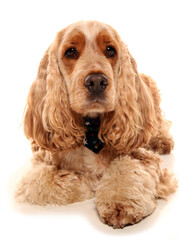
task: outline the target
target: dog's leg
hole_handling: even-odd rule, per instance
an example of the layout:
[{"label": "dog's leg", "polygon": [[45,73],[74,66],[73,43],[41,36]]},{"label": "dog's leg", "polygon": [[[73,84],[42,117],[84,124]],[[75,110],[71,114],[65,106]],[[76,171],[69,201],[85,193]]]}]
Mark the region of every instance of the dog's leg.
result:
[{"label": "dog's leg", "polygon": [[15,197],[18,202],[27,202],[33,204],[44,205],[51,204],[66,205],[78,201],[80,201],[94,197],[94,192],[91,185],[93,180],[83,174],[72,171],[66,170],[60,170],[54,165],[50,165],[43,162],[37,164],[33,164],[31,168],[25,176],[21,180],[17,187],[15,194]]},{"label": "dog's leg", "polygon": [[144,149],[140,149],[133,152],[131,156],[120,157],[114,160],[111,165],[106,171],[98,186],[96,193],[96,197],[97,207],[100,217],[103,222],[116,228],[122,228],[129,224],[135,224],[153,212],[156,207],[156,202],[158,198],[166,198],[168,194],[175,191],[176,187],[176,181],[168,174],[166,170],[161,170],[159,167],[159,157],[151,152]]},{"label": "dog's leg", "polygon": [[171,123],[165,119],[162,119],[160,125],[159,125],[157,133],[150,139],[149,143],[146,148],[149,149],[150,149],[160,154],[169,154],[173,148],[174,147],[174,143],[173,138],[170,134],[169,131]]}]

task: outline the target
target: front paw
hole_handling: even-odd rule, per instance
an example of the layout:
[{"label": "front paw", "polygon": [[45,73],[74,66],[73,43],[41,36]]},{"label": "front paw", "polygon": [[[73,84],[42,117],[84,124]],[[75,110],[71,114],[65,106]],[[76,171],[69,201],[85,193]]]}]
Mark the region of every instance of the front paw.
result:
[{"label": "front paw", "polygon": [[127,204],[117,203],[97,203],[97,208],[101,219],[103,223],[107,224],[115,229],[118,228],[124,228],[125,226],[134,224],[138,222],[143,219],[143,213],[141,210],[141,209],[133,207],[134,206],[128,206]]},{"label": "front paw", "polygon": [[[100,217],[103,222],[116,228],[122,228],[129,224],[134,224],[138,222],[145,217],[149,215],[153,212],[156,207],[157,191],[156,178],[157,180],[157,171],[154,172],[154,164],[150,163],[149,158],[144,152],[144,155],[140,156],[147,160],[144,164],[143,160],[133,159],[131,157],[127,156],[121,158],[117,158],[105,172],[96,190],[96,197],[97,209],[99,213]],[[151,174],[146,170],[145,165],[151,172]]]},{"label": "front paw", "polygon": [[168,154],[173,150],[174,146],[174,142],[172,137],[171,136],[169,137],[165,137],[161,136],[159,137],[152,137],[149,143],[146,147],[148,150],[153,150],[153,151],[158,153],[159,154]]}]

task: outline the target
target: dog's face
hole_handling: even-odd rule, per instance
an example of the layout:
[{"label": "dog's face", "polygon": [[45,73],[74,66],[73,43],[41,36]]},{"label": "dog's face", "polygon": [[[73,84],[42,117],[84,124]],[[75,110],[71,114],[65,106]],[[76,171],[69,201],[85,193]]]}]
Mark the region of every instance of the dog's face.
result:
[{"label": "dog's face", "polygon": [[58,33],[54,41],[46,51],[40,64],[37,77],[30,90],[27,103],[27,108],[24,121],[24,127],[26,136],[34,141],[39,146],[45,149],[56,150],[67,150],[80,146],[83,141],[85,133],[85,128],[83,124],[83,117],[87,115],[91,117],[95,117],[100,113],[101,121],[99,135],[103,137],[105,144],[112,150],[123,153],[147,143],[150,137],[155,121],[154,106],[152,97],[145,83],[138,73],[136,63],[134,59],[131,55],[126,45],[120,38],[116,31],[106,24],[94,21],[89,21],[85,22],[78,22],[67,27]]},{"label": "dog's face", "polygon": [[118,64],[120,56],[119,41],[119,35],[108,25],[92,21],[94,22],[81,22],[71,25],[64,30],[62,40],[58,50],[58,62],[60,70],[65,79],[71,108],[76,112],[84,116],[88,114],[95,113],[109,112],[114,110],[116,105],[116,84],[119,73],[119,64]]}]

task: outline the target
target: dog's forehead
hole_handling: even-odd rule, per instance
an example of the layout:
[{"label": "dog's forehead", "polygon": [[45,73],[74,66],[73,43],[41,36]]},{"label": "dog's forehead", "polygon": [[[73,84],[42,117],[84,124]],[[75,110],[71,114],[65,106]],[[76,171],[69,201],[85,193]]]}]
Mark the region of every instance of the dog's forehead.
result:
[{"label": "dog's forehead", "polygon": [[81,32],[85,37],[87,41],[94,41],[94,40],[98,35],[100,32],[105,31],[111,35],[114,35],[114,32],[109,25],[100,22],[94,21],[81,21],[76,23],[75,23],[66,28],[66,38],[72,34],[73,33],[77,32]]}]

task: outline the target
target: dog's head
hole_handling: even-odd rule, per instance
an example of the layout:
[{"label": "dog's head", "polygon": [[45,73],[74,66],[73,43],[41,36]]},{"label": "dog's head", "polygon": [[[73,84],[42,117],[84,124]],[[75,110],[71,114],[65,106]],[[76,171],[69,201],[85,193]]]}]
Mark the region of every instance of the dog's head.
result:
[{"label": "dog's head", "polygon": [[116,84],[119,73],[119,66],[120,50],[119,46],[120,42],[118,34],[110,27],[105,24],[94,22],[79,22],[68,27],[58,34],[62,35],[62,40],[58,48],[58,62],[61,74],[64,76],[69,98],[69,102],[72,110],[84,116],[91,113],[101,113],[113,111],[115,109],[116,101]]},{"label": "dog's head", "polygon": [[46,52],[40,64],[37,77],[30,90],[24,124],[26,135],[37,143],[41,147],[52,150],[64,150],[79,146],[84,138],[85,132],[82,122],[82,117],[88,115],[92,117],[100,114],[101,122],[99,135],[107,145],[111,147],[116,151],[123,152],[128,151],[147,142],[154,123],[154,111],[152,99],[147,87],[138,74],[136,64],[126,46],[121,40],[116,31],[111,27],[105,24],[94,21],[80,22],[71,25],[59,32],[51,45]]}]

